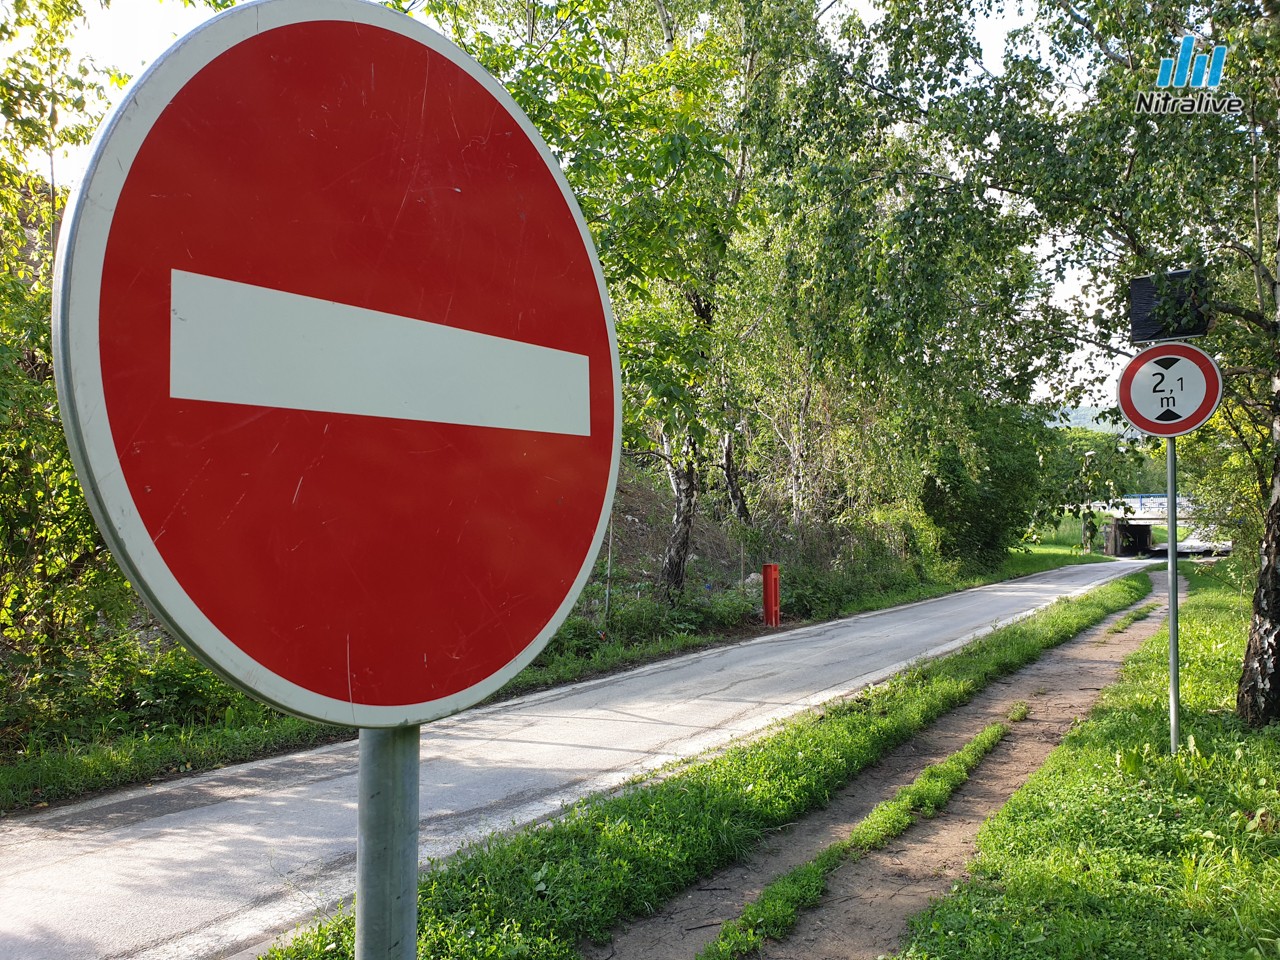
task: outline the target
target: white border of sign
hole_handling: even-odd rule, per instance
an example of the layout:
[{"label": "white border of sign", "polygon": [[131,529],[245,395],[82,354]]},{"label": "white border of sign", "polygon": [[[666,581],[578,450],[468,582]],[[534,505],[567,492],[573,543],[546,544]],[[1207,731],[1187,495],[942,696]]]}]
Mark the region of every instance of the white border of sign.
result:
[{"label": "white border of sign", "polygon": [[[97,134],[87,172],[67,208],[59,244],[54,290],[54,352],[61,411],[71,453],[95,518],[118,563],[158,617],[216,671],[235,684],[279,708],[321,721],[364,727],[393,727],[426,722],[465,709],[495,692],[539,653],[568,614],[589,576],[607,528],[618,473],[621,445],[621,382],[613,316],[605,282],[589,231],[558,163],[536,129],[508,93],[468,55],[424,24],[365,0],[257,0],[220,14],[181,39],[134,81],[123,100]],[[374,25],[415,40],[461,67],[506,108],[541,154],[566,199],[592,263],[609,333],[614,387],[614,437],[608,486],[594,537],[576,579],[547,625],[517,657],[480,683],[441,699],[400,706],[354,704],[314,693],[275,674],[243,652],[213,625],[187,594],[160,555],[142,521],[125,482],[108,421],[101,371],[98,310],[104,257],[112,218],[133,161],[156,120],[180,90],[215,58],[244,40],[278,27],[319,20]]]},{"label": "white border of sign", "polygon": [[[1220,402],[1223,390],[1223,379],[1217,364],[1204,350],[1186,343],[1171,341],[1147,347],[1136,355],[1126,364],[1117,386],[1118,403],[1125,418],[1134,428],[1147,435],[1168,438],[1184,435],[1197,429],[1210,419]],[[1132,390],[1135,379],[1140,370],[1150,362],[1165,356],[1174,356],[1192,361],[1205,377],[1206,395],[1199,406],[1188,417],[1173,424],[1164,424],[1142,415],[1133,401]]]}]

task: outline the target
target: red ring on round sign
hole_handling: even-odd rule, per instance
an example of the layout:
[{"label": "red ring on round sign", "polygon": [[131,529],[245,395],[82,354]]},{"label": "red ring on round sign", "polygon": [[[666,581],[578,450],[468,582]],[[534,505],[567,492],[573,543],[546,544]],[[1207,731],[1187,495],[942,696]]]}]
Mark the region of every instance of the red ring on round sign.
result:
[{"label": "red ring on round sign", "polygon": [[[1223,387],[1222,375],[1214,360],[1203,350],[1188,344],[1175,342],[1159,344],[1146,348],[1130,360],[1122,373],[1118,387],[1118,400],[1121,410],[1128,422],[1142,433],[1166,438],[1179,436],[1192,432],[1208,421],[1220,403]],[[1134,383],[1140,371],[1150,363],[1164,357],[1172,357],[1189,360],[1198,368],[1204,377],[1206,385],[1205,396],[1193,412],[1173,423],[1162,423],[1143,415],[1136,407],[1133,397]]]},{"label": "red ring on round sign", "polygon": [[[55,285],[55,356],[68,443],[96,518],[114,555],[156,614],[219,674],[268,703],[312,719],[372,728],[421,723],[465,708],[489,695],[537,655],[565,617],[589,575],[605,533],[620,456],[621,392],[611,307],[589,232],[556,159],[510,95],[463,53],[424,25],[372,3],[349,0],[263,0],[226,11],[178,42],[139,79],[99,134],[90,168],[64,219]],[[179,345],[178,330],[210,330],[210,296],[253,300],[254,316],[296,325],[243,332],[244,309],[219,309],[239,371],[194,388],[188,378],[204,352]],[[403,385],[405,355],[431,363],[421,383],[371,408],[350,400],[379,394],[378,377]],[[333,316],[368,335],[298,360],[294,350],[344,332]],[[280,401],[254,392],[268,381],[253,364],[265,355],[292,392]],[[465,397],[463,405],[423,411],[418,395]]]}]

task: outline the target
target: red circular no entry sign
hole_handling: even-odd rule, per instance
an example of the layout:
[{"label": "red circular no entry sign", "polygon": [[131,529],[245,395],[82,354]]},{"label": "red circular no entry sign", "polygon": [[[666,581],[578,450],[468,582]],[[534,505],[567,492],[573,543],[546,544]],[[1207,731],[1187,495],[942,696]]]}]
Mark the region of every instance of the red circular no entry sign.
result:
[{"label": "red circular no entry sign", "polygon": [[271,703],[315,719],[366,726],[416,724],[460,709],[488,695],[536,655],[571,608],[597,554],[611,503],[619,455],[620,375],[607,293],[586,227],[555,160],[510,96],[466,56],[420,23],[360,0],[266,0],[225,13],[180,42],[139,80],[101,133],[89,172],[70,209],[62,241],[55,336],[64,421],[94,511],[123,567],[159,614],[222,674]]}]

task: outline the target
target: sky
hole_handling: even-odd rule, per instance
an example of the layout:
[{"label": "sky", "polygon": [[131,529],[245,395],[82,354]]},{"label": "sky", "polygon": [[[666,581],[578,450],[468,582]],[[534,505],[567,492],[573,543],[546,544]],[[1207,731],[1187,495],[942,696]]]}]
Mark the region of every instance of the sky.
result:
[{"label": "sky", "polygon": [[72,52],[93,56],[100,64],[135,74],[152,61],[178,38],[214,15],[215,11],[203,6],[184,7],[179,0],[111,0],[110,8],[103,9],[89,2],[88,26],[77,32]]},{"label": "sky", "polygon": [[[136,76],[181,37],[215,15],[215,11],[203,6],[184,7],[179,0],[112,0],[109,8],[102,8],[93,0],[86,0],[87,24],[75,32],[70,45],[73,56],[91,57],[102,69],[113,68],[131,76]],[[88,146],[64,152],[56,161],[59,181],[73,187],[80,181],[90,156]],[[124,89],[108,88],[112,106],[123,97]],[[39,166],[48,165],[46,160],[38,162]]]}]

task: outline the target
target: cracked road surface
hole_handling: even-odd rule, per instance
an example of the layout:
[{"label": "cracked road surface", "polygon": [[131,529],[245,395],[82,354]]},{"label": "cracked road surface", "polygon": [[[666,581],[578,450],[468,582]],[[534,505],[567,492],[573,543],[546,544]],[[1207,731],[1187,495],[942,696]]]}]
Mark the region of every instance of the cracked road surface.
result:
[{"label": "cracked road surface", "polygon": [[[264,942],[348,898],[354,890],[357,746],[350,742],[0,820],[0,955],[8,960],[142,960],[224,958],[267,946]],[[756,731],[780,718],[883,679],[918,657],[942,653],[1033,609],[1149,565],[1146,560],[1073,567],[844,620],[791,630],[468,712],[423,727],[421,754],[421,860],[439,858],[495,830],[544,818],[586,794],[615,787],[632,777]]]}]

